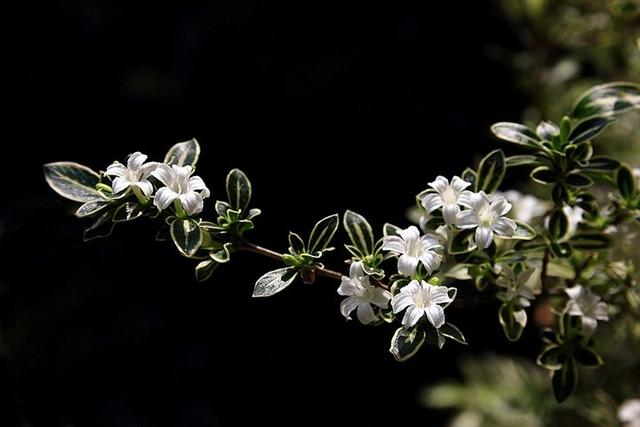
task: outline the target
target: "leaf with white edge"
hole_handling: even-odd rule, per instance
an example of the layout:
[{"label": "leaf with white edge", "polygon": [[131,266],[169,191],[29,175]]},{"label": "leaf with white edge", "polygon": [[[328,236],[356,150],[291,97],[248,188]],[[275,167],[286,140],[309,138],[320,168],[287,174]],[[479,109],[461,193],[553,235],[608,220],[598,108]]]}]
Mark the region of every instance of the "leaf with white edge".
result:
[{"label": "leaf with white edge", "polygon": [[232,243],[228,242],[223,244],[219,244],[219,247],[210,251],[209,254],[210,258],[218,263],[226,263],[230,261],[230,250],[232,247]]},{"label": "leaf with white edge", "polygon": [[397,232],[401,230],[401,228],[394,225],[393,224],[385,223],[383,227],[383,234],[385,237],[390,236],[398,236]]},{"label": "leaf with white edge", "polygon": [[616,178],[619,191],[622,197],[627,201],[631,201],[635,199],[637,194],[636,185],[636,180],[630,168],[624,165],[618,171]]},{"label": "leaf with white edge", "polygon": [[560,346],[556,345],[551,345],[546,348],[543,351],[538,357],[536,361],[538,365],[543,367],[549,370],[556,370],[561,369],[563,361],[566,359],[566,352],[564,348]]},{"label": "leaf with white edge", "polygon": [[248,219],[252,219],[255,217],[256,217],[261,214],[261,209],[255,208],[253,208],[249,210],[247,217]]},{"label": "leaf with white edge", "polygon": [[541,121],[536,128],[536,132],[539,137],[544,140],[548,141],[552,141],[552,139],[560,134],[560,127],[556,124],[550,121]]},{"label": "leaf with white edge", "polygon": [[532,148],[541,149],[541,144],[540,138],[535,131],[528,127],[517,123],[501,122],[491,126],[491,129],[495,136],[505,141]]},{"label": "leaf with white edge", "polygon": [[597,136],[610,124],[616,120],[615,118],[599,117],[594,117],[585,120],[580,123],[574,128],[569,137],[570,143],[577,144],[580,142],[591,140]]},{"label": "leaf with white edge", "polygon": [[445,277],[451,278],[459,280],[471,280],[472,276],[469,273],[469,269],[474,266],[472,264],[458,263],[444,273]]},{"label": "leaf with white edge", "polygon": [[97,201],[93,201],[87,202],[82,205],[76,210],[75,215],[80,218],[90,216],[95,214],[99,212],[103,209],[108,206],[108,202],[96,200]]},{"label": "leaf with white edge", "polygon": [[106,200],[105,196],[96,189],[96,185],[99,183],[100,177],[98,173],[87,167],[73,162],[58,162],[45,164],[44,169],[45,180],[52,189],[61,196],[73,201],[80,202],[90,202],[98,200]]},{"label": "leaf with white edge", "polygon": [[605,249],[611,246],[611,239],[606,235],[602,233],[595,231],[586,231],[574,234],[569,241],[573,247],[577,249],[588,250],[598,250]]},{"label": "leaf with white edge", "polygon": [[595,367],[600,366],[604,363],[601,357],[597,353],[590,349],[584,348],[576,348],[573,354],[574,359],[579,363],[585,366],[590,367]]},{"label": "leaf with white edge", "polygon": [[245,173],[238,169],[232,169],[228,174],[226,180],[226,190],[229,202],[229,203],[234,210],[245,212],[251,199],[252,191],[251,184]]},{"label": "leaf with white edge", "polygon": [[298,271],[294,268],[287,267],[268,272],[258,279],[255,285],[252,297],[270,297],[280,292],[290,285],[298,275]]},{"label": "leaf with white edge", "polygon": [[201,282],[209,279],[215,270],[220,264],[212,259],[208,259],[200,262],[195,269],[195,274],[196,280]]},{"label": "leaf with white edge", "polygon": [[219,216],[226,216],[227,212],[230,208],[230,204],[224,201],[218,200],[215,203],[215,209]]},{"label": "leaf with white edge", "polygon": [[581,188],[585,188],[593,185],[593,180],[587,176],[579,173],[569,173],[565,178],[565,183],[570,186],[575,187]]},{"label": "leaf with white edge", "polygon": [[601,156],[597,156],[599,157],[594,157],[590,159],[588,165],[586,169],[594,171],[600,171],[607,172],[616,170],[621,166],[620,162],[614,159]]},{"label": "leaf with white edge", "polygon": [[547,228],[548,228],[550,237],[555,240],[559,240],[567,234],[569,226],[569,221],[566,215],[562,209],[555,209],[550,216],[549,219]]},{"label": "leaf with white edge", "polygon": [[518,310],[515,310],[513,304],[506,302],[501,305],[499,312],[499,321],[503,328],[505,335],[509,341],[517,341],[521,337],[524,327],[517,317],[515,313]]},{"label": "leaf with white edge", "polygon": [[108,237],[112,232],[115,224],[112,220],[113,214],[113,210],[109,209],[97,218],[91,226],[84,231],[83,241],[89,241],[98,238]]},{"label": "leaf with white edge", "polygon": [[446,337],[451,339],[459,343],[467,345],[467,343],[465,338],[461,331],[454,325],[450,323],[446,323],[439,328],[440,333]]},{"label": "leaf with white edge", "polygon": [[408,330],[403,327],[399,327],[395,332],[391,340],[391,344],[389,350],[397,361],[405,361],[415,355],[425,342],[425,333],[420,327],[415,327]]},{"label": "leaf with white edge", "polygon": [[366,255],[372,254],[374,249],[374,237],[372,227],[365,218],[361,215],[347,209],[343,217],[343,225],[353,245],[362,253]]},{"label": "leaf with white edge", "polygon": [[145,207],[138,203],[132,202],[128,202],[119,206],[115,211],[113,218],[113,222],[124,222],[133,220],[142,216],[145,212]]},{"label": "leaf with white edge", "polygon": [[474,184],[476,191],[484,191],[488,194],[492,193],[498,188],[504,177],[506,169],[506,164],[504,152],[499,149],[493,151],[488,154],[480,161],[477,172],[477,178]]},{"label": "leaf with white edge", "polygon": [[431,345],[436,346],[440,349],[442,349],[446,342],[446,338],[439,330],[434,328],[427,324],[425,334],[425,340],[427,344]]},{"label": "leaf with white edge", "polygon": [[297,233],[290,232],[288,237],[290,246],[290,252],[294,255],[298,255],[306,252],[304,241],[302,239]]},{"label": "leaf with white edge", "polygon": [[187,257],[192,257],[201,246],[203,239],[202,231],[198,223],[192,219],[176,219],[171,225],[170,229],[172,240],[180,252],[182,254]]},{"label": "leaf with white edge", "polygon": [[511,167],[528,166],[534,166],[539,164],[536,156],[532,155],[515,155],[507,157],[505,160],[507,168]]},{"label": "leaf with white edge", "polygon": [[310,235],[308,246],[308,252],[312,253],[325,250],[331,241],[338,227],[339,221],[339,217],[337,213],[324,218],[316,223]]},{"label": "leaf with white edge", "polygon": [[575,106],[571,115],[575,118],[582,119],[598,115],[613,117],[618,116],[630,110],[640,108],[640,85],[634,83],[624,82],[613,82],[593,87],[583,94],[582,94]]},{"label": "leaf with white edge", "polygon": [[555,183],[557,180],[556,174],[547,166],[539,166],[531,171],[530,176],[534,181],[544,185],[549,185]]},{"label": "leaf with white edge", "polygon": [[187,141],[175,144],[167,153],[163,162],[169,165],[188,166],[186,165],[195,166],[198,160],[200,153],[200,146],[195,138]]},{"label": "leaf with white edge", "polygon": [[578,377],[577,365],[572,358],[568,358],[559,370],[555,370],[552,379],[552,386],[557,402],[561,403],[574,393],[577,387]]}]

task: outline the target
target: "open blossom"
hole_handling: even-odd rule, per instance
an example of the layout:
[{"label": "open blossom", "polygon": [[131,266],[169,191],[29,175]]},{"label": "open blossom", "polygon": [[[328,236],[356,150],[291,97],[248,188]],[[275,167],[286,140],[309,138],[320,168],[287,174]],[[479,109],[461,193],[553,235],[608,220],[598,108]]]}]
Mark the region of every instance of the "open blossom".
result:
[{"label": "open blossom", "polygon": [[404,328],[410,328],[417,324],[421,317],[425,315],[430,323],[436,328],[440,328],[445,322],[444,308],[439,304],[447,304],[453,302],[448,293],[448,288],[445,286],[437,286],[431,285],[424,281],[413,280],[407,285],[402,288],[398,294],[394,296],[391,302],[394,314],[406,309],[402,322]]},{"label": "open blossom", "polygon": [[397,231],[398,236],[384,236],[382,249],[390,251],[400,255],[398,262],[398,272],[407,276],[411,276],[415,273],[419,263],[422,263],[429,273],[437,269],[440,264],[442,257],[435,251],[443,248],[436,236],[429,234],[421,236],[418,227],[411,226],[406,229]]},{"label": "open blossom", "polygon": [[194,169],[190,166],[183,166],[160,164],[152,174],[166,186],[157,190],[154,201],[154,205],[160,210],[166,209],[177,198],[188,215],[193,215],[199,213],[203,210],[203,199],[210,195],[210,191],[199,176],[191,176]]},{"label": "open blossom", "polygon": [[460,211],[460,205],[468,207],[468,197],[471,193],[464,190],[472,184],[455,175],[451,182],[446,178],[442,176],[438,176],[434,181],[428,184],[435,192],[428,193],[422,198],[421,202],[425,209],[430,213],[438,209],[442,208],[443,218],[447,224],[454,224],[456,220],[456,216]]},{"label": "open blossom", "polygon": [[350,319],[350,313],[355,309],[358,320],[365,325],[379,320],[372,308],[372,304],[382,308],[387,308],[391,297],[391,292],[372,285],[368,276],[364,273],[361,262],[353,262],[350,268],[350,277],[342,277],[342,281],[337,291],[339,294],[347,297],[340,303],[340,310],[343,316],[348,320]]},{"label": "open blossom", "polygon": [[470,209],[460,212],[457,217],[457,227],[463,229],[471,229],[475,228],[475,242],[478,247],[482,249],[488,248],[493,240],[494,235],[509,237],[513,236],[517,227],[515,222],[508,218],[504,217],[511,209],[511,204],[506,201],[504,197],[500,196],[496,196],[491,199],[482,191],[478,193],[472,193],[469,197]]},{"label": "open blossom", "polygon": [[157,167],[159,163],[155,162],[151,162],[145,163],[147,156],[139,152],[135,152],[129,156],[126,167],[119,162],[115,162],[106,168],[105,175],[114,176],[113,183],[113,190],[115,194],[119,193],[132,187],[138,187],[148,198],[153,192],[153,186],[147,179]]},{"label": "open blossom", "polygon": [[596,330],[598,320],[608,321],[608,308],[606,303],[601,301],[601,297],[580,285],[576,285],[565,290],[570,298],[565,308],[569,315],[574,316],[580,316],[582,319],[582,323],[586,331],[591,334]]},{"label": "open blossom", "polygon": [[571,207],[571,206],[566,205],[562,208],[568,220],[568,229],[566,234],[564,238],[567,239],[572,236],[576,233],[579,225],[583,220],[584,210],[578,206]]},{"label": "open blossom", "polygon": [[622,403],[618,409],[618,420],[624,423],[624,427],[640,427],[640,399],[628,399]]}]

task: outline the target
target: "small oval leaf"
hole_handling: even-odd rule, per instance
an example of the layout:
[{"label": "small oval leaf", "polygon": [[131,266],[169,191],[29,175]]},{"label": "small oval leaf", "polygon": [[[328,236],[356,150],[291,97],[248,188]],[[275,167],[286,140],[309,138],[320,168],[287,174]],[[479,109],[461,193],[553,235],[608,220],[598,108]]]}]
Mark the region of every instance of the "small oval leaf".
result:
[{"label": "small oval leaf", "polygon": [[324,218],[316,223],[310,235],[308,246],[308,252],[312,253],[325,250],[331,241],[338,227],[339,221],[339,217],[337,213]]},{"label": "small oval leaf", "polygon": [[343,225],[353,245],[364,255],[369,255],[373,253],[374,247],[374,237],[372,227],[365,218],[361,215],[349,210],[347,210],[344,215],[343,220]]},{"label": "small oval leaf", "polygon": [[100,175],[96,172],[85,166],[72,162],[58,162],[45,164],[44,169],[45,180],[52,189],[61,196],[73,201],[80,202],[89,202],[99,200],[106,200],[105,196],[96,189],[96,185],[99,183]]},{"label": "small oval leaf", "polygon": [[200,153],[200,146],[195,138],[188,141],[175,144],[167,153],[163,162],[169,165],[186,166],[188,165],[195,166],[198,160]]},{"label": "small oval leaf", "polygon": [[415,327],[408,330],[403,327],[399,327],[395,332],[391,340],[391,344],[389,350],[394,357],[396,361],[405,361],[415,355],[425,342],[425,333],[420,327]]},{"label": "small oval leaf", "polygon": [[202,231],[198,223],[192,219],[176,219],[171,225],[170,231],[172,239],[181,254],[188,257],[192,257],[200,247],[202,243],[203,237]]},{"label": "small oval leaf", "polygon": [[252,297],[268,297],[280,292],[290,285],[297,276],[298,273],[296,269],[288,267],[286,268],[282,268],[268,272],[258,279],[255,285]]},{"label": "small oval leaf", "polygon": [[235,210],[239,210],[243,213],[247,210],[252,194],[252,189],[250,181],[244,173],[238,169],[233,169],[228,173],[226,180],[226,190],[230,206]]}]

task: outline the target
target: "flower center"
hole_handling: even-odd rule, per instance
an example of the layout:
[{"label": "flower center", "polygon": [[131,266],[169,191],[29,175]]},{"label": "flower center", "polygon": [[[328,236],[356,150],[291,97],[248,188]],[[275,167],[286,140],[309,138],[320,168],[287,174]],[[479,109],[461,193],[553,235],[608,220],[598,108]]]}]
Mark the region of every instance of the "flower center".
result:
[{"label": "flower center", "polygon": [[421,256],[423,252],[423,250],[421,242],[419,239],[413,239],[406,242],[406,255],[410,256],[411,257],[417,258]]},{"label": "flower center", "polygon": [[424,309],[430,305],[431,303],[431,299],[429,294],[423,290],[422,289],[416,293],[415,292],[413,300],[414,298],[415,307],[419,309]]},{"label": "flower center", "polygon": [[478,210],[478,214],[479,225],[483,227],[490,227],[492,224],[495,218],[495,216],[493,212],[488,205],[482,207]]},{"label": "flower center", "polygon": [[446,204],[456,204],[457,202],[457,197],[455,191],[450,186],[445,189],[441,195],[442,201]]}]

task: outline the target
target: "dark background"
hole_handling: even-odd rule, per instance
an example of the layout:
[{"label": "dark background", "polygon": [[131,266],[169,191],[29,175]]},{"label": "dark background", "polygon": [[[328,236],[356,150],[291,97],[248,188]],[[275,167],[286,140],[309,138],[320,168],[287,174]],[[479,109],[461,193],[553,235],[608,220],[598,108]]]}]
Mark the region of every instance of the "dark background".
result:
[{"label": "dark background", "polygon": [[[198,171],[216,196],[223,196],[224,177],[230,167],[240,167],[254,180],[255,206],[263,209],[252,240],[284,251],[288,230],[308,232],[315,219],[350,208],[366,215],[379,230],[386,221],[406,226],[405,208],[436,174],[454,175],[495,144],[487,129],[493,121],[518,120],[524,103],[508,66],[494,59],[490,52],[518,50],[518,44],[493,2],[289,1],[224,0],[179,2],[64,0],[4,2],[0,7],[0,105],[2,109],[2,217],[0,241],[1,331],[0,426],[144,426],[333,425],[439,425],[448,414],[427,412],[416,399],[423,385],[457,374],[455,367],[459,355],[507,349],[493,308],[447,313],[466,333],[470,347],[448,344],[442,352],[428,347],[408,363],[395,363],[387,350],[392,327],[368,328],[340,317],[335,282],[320,280],[310,287],[298,283],[270,300],[251,300],[254,279],[279,264],[242,253],[205,283],[194,282],[192,261],[179,257],[171,244],[153,241],[158,224],[147,221],[119,226],[110,239],[81,243],[82,231],[88,224],[71,216],[75,207],[48,190],[42,176],[42,163],[68,159],[99,169],[137,149],[159,160],[173,143],[197,137],[203,148]],[[507,348],[528,354],[530,340]],[[339,268],[346,253],[341,250],[330,262]]]}]

